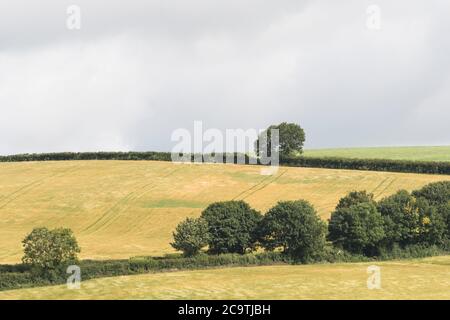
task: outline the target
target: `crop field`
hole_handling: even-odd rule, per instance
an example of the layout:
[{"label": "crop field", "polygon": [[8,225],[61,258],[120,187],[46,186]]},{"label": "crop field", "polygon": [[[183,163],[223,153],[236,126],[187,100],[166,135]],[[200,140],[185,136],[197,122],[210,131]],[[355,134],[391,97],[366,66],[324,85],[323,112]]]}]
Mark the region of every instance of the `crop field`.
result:
[{"label": "crop field", "polygon": [[376,262],[380,269],[381,289],[368,289],[367,282],[368,277],[367,268],[370,263],[360,263],[287,266],[245,267],[175,272],[116,277],[90,280],[81,283],[81,288],[77,290],[69,290],[65,285],[15,290],[0,292],[0,299],[450,299],[450,256],[403,261]]},{"label": "crop field", "polygon": [[245,165],[201,164],[175,164],[168,162],[146,161],[69,161],[55,162],[0,163],[0,263],[18,263],[22,255],[21,239],[35,227],[41,226],[54,227],[60,226],[72,228],[82,249],[80,258],[103,259],[128,258],[139,255],[158,255],[173,252],[170,244],[175,226],[186,217],[198,216],[209,203],[222,200],[243,199],[259,210],[265,211],[280,200],[306,199],[313,203],[322,217],[327,218],[339,199],[349,191],[365,189],[374,193],[377,199],[393,193],[402,188],[413,190],[433,181],[450,180],[450,176],[303,168],[291,168],[281,167],[274,176],[260,175],[261,167]]},{"label": "crop field", "polygon": [[334,157],[355,158],[386,159],[403,160],[426,161],[450,161],[450,146],[437,146],[433,147],[384,147],[362,148],[350,148],[328,149],[315,149],[305,150],[305,156],[314,157]]}]

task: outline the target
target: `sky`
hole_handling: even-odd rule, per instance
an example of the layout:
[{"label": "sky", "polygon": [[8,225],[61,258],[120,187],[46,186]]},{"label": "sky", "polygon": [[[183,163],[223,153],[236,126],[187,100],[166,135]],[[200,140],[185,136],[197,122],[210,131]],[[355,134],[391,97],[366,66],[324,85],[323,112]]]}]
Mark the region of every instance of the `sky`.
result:
[{"label": "sky", "polygon": [[[126,0],[40,0],[1,0],[0,8],[0,154],[72,151],[153,150],[170,151],[176,143],[170,139],[173,132],[181,128],[193,131],[195,121],[202,121],[204,128],[258,130],[283,121],[299,123],[306,131],[306,148],[369,146],[426,145],[450,145],[450,2],[446,0],[378,0],[316,1],[286,0],[269,1],[255,0]],[[75,4],[80,11],[79,17],[68,9]]]}]

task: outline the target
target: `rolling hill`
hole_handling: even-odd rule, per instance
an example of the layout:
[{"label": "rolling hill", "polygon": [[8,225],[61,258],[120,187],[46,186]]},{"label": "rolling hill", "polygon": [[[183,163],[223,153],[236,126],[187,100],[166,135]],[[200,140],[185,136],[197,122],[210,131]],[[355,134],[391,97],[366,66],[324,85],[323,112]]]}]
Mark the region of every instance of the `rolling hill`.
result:
[{"label": "rolling hill", "polygon": [[277,174],[270,176],[261,175],[259,166],[211,164],[176,164],[169,162],[147,161],[52,161],[44,162],[0,163],[0,263],[18,263],[22,255],[21,240],[35,227],[42,226],[55,227],[59,226],[70,227],[74,232],[82,249],[81,258],[104,259],[125,258],[138,255],[158,255],[173,252],[169,244],[174,227],[186,217],[197,216],[210,202],[235,199],[244,200],[259,210],[265,211],[280,200],[306,199],[313,203],[322,217],[327,218],[339,199],[349,191],[365,189],[379,199],[402,189],[413,190],[433,181],[450,180],[450,176],[305,168],[281,167]]}]

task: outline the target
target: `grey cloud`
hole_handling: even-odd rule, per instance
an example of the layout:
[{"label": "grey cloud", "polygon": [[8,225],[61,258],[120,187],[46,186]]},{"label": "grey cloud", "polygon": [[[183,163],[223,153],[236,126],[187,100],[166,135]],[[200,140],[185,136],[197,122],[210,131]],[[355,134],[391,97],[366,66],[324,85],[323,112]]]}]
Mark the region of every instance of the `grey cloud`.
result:
[{"label": "grey cloud", "polygon": [[[296,121],[306,128],[308,147],[432,144],[450,144],[450,134],[447,128],[450,117],[450,61],[449,21],[447,15],[450,5],[443,1],[376,1],[381,9],[381,31],[366,29],[366,8],[372,1],[352,0],[344,4],[333,1],[187,1],[42,1],[37,3],[20,0],[1,2],[0,8],[0,106],[2,113],[0,120],[0,154],[68,150],[168,150],[172,147],[171,132],[180,127],[192,129],[194,120],[203,120],[205,128],[262,128],[274,122]],[[65,27],[65,7],[75,3],[82,8],[82,30],[69,32]]]}]

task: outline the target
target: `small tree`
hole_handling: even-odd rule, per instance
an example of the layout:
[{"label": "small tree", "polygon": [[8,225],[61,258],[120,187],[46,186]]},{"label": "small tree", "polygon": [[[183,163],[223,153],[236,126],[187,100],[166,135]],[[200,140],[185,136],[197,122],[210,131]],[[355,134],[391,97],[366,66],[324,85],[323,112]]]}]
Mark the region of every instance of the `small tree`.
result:
[{"label": "small tree", "polygon": [[375,204],[374,197],[374,195],[365,191],[352,191],[347,195],[339,200],[339,202],[337,206],[336,205],[336,210],[347,208],[349,208],[354,205],[362,203],[370,203]]},{"label": "small tree", "polygon": [[45,228],[35,228],[30,234],[26,236],[22,243],[24,248],[24,255],[22,259],[23,263],[27,264],[42,270],[53,270],[65,264],[77,261],[77,254],[81,251],[71,229],[61,228],[50,230],[44,227]]},{"label": "small tree", "polygon": [[[431,183],[418,190],[413,191],[412,195],[418,199],[425,199],[430,205],[434,207],[435,212],[430,212],[431,218],[425,218],[425,222],[433,220],[433,223],[428,223],[423,226],[425,230],[428,234],[423,241],[434,243],[443,244],[445,243],[448,248],[450,248],[450,181],[442,181],[440,182]],[[442,239],[440,239],[440,228],[445,225],[445,232]]]},{"label": "small tree", "polygon": [[[270,154],[271,150],[276,149],[274,148],[279,147],[279,153],[281,157],[283,157],[301,154],[303,151],[303,147],[305,139],[305,133],[303,129],[298,125],[294,123],[288,123],[284,122],[277,125],[271,125],[264,131],[259,135],[258,139],[255,143],[255,151],[257,155],[260,155],[260,152],[263,147],[260,143],[263,141],[262,137],[267,137],[267,143],[265,150]],[[272,129],[279,129],[279,146],[271,146],[271,137]]]},{"label": "small tree", "polygon": [[450,181],[442,181],[440,182],[430,183],[419,190],[413,191],[412,195],[417,198],[423,198],[427,200],[431,205],[444,205],[449,203],[450,199]]},{"label": "small tree", "polygon": [[173,234],[174,242],[170,244],[174,248],[183,252],[185,256],[193,256],[199,253],[200,250],[207,245],[209,240],[208,225],[206,221],[201,218],[196,219],[188,218],[176,226],[176,230]]},{"label": "small tree", "polygon": [[448,204],[444,204],[436,206],[436,213],[440,215],[441,216],[446,227],[446,234],[447,242],[450,242],[450,203],[446,203]]},{"label": "small tree", "polygon": [[383,219],[373,203],[360,203],[349,207],[338,209],[332,213],[328,227],[329,233],[328,238],[336,246],[341,247],[346,250],[353,253],[371,255],[375,254],[378,244],[384,238]]},{"label": "small tree", "polygon": [[429,245],[436,245],[440,246],[446,244],[448,239],[447,234],[447,217],[441,214],[436,207],[425,204],[426,206],[424,211],[424,215],[421,215],[419,232],[420,234],[419,242]]},{"label": "small tree", "polygon": [[380,201],[377,208],[383,217],[385,223],[386,243],[390,245],[397,243],[402,246],[419,243],[432,244],[441,244],[444,240],[446,229],[444,219],[428,201],[424,197],[417,198],[413,197],[410,193],[405,190],[401,190],[395,194]]},{"label": "small tree", "polygon": [[326,225],[318,216],[313,206],[309,202],[302,200],[297,201],[286,201],[280,202],[268,211],[261,222],[259,228],[259,236],[261,244],[266,250],[273,250],[277,248],[282,248],[283,252],[298,260],[305,262],[316,260],[321,256],[324,250],[326,229]]},{"label": "small tree", "polygon": [[214,203],[210,205],[203,211],[201,217],[207,222],[210,237],[208,243],[210,252],[215,254],[224,253],[238,253],[242,254],[249,250],[254,249],[256,241],[255,236],[256,229],[259,222],[262,218],[261,214],[257,211],[253,209],[244,201],[227,201]]}]

